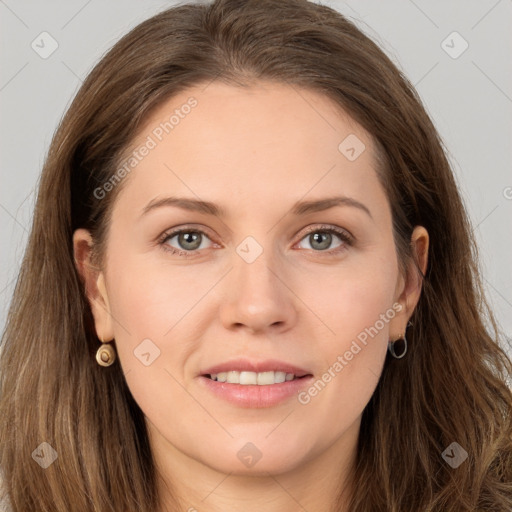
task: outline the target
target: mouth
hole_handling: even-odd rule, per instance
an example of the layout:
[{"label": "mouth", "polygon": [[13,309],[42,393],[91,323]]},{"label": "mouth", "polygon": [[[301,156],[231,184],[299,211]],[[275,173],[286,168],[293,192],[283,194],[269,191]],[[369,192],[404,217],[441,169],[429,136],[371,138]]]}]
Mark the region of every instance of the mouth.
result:
[{"label": "mouth", "polygon": [[289,373],[282,371],[266,371],[262,372],[244,371],[236,371],[232,370],[223,372],[206,374],[202,375],[202,376],[218,382],[231,384],[264,386],[273,385],[305,378],[311,376],[311,374],[307,374],[297,375],[293,373]]},{"label": "mouth", "polygon": [[237,407],[258,409],[263,408],[270,408],[291,400],[314,380],[313,374],[295,366],[276,360],[270,360],[258,362],[245,359],[230,361],[206,369],[200,372],[198,382],[204,391]]},{"label": "mouth", "polygon": [[312,374],[304,369],[283,361],[275,360],[277,359],[256,361],[243,358],[229,360],[205,369],[198,374],[200,376],[219,383],[253,386],[269,386],[293,381],[313,376]]}]

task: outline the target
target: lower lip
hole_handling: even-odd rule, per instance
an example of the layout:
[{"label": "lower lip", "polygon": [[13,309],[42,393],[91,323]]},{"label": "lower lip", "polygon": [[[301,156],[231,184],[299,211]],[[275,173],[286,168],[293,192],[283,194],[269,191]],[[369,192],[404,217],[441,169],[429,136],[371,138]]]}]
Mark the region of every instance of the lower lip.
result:
[{"label": "lower lip", "polygon": [[291,397],[298,394],[303,388],[309,385],[314,376],[310,376],[270,385],[249,385],[233,384],[216,381],[204,376],[199,376],[199,382],[214,394],[239,407],[254,408],[263,408],[275,406],[287,400]]}]

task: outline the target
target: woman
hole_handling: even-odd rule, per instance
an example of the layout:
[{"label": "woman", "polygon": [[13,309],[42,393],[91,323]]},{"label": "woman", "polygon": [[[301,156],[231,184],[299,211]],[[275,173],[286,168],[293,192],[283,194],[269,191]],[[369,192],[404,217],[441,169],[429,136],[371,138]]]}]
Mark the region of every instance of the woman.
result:
[{"label": "woman", "polygon": [[54,136],[43,171],[31,234],[2,341],[1,456],[5,493],[13,511],[254,511],[445,511],[510,510],[512,506],[512,396],[507,384],[512,364],[499,345],[500,333],[483,297],[471,229],[438,135],[412,86],[378,47],[338,12],[303,0],[218,1],[210,5],[185,5],[167,10],[140,24],[117,43],[88,76]]}]

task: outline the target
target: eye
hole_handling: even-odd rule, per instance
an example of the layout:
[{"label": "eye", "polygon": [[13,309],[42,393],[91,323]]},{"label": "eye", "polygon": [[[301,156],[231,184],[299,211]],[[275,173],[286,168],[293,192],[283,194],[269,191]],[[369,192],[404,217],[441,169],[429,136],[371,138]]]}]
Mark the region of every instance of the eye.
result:
[{"label": "eye", "polygon": [[[309,243],[310,247],[306,249],[311,249],[317,252],[326,252],[330,254],[337,253],[343,250],[348,246],[353,245],[354,240],[352,235],[343,229],[331,226],[313,226],[307,229],[306,236],[301,239],[301,243],[304,239]],[[334,250],[327,250],[331,245],[336,237],[340,241],[334,248]]]},{"label": "eye", "polygon": [[[164,233],[159,242],[164,249],[174,254],[178,254],[184,257],[189,257],[194,256],[194,253],[202,249],[209,248],[204,246],[203,242],[207,239],[209,240],[208,235],[203,231],[198,229],[182,228],[182,229]],[[177,247],[169,243],[174,239],[176,239],[175,243]]]},{"label": "eye", "polygon": [[[211,248],[214,245],[221,247],[216,244],[205,246],[205,240],[211,240],[207,233],[200,229],[186,227],[166,232],[160,237],[159,242],[163,249],[173,254],[186,258],[196,256],[200,250]],[[300,240],[299,244],[304,240],[308,241],[310,247],[305,247],[316,252],[323,252],[330,255],[336,254],[344,250],[349,246],[353,245],[354,239],[350,233],[341,228],[326,225],[307,227],[306,235]],[[336,238],[340,241],[333,249],[327,250]],[[174,244],[170,243],[175,239]]]}]

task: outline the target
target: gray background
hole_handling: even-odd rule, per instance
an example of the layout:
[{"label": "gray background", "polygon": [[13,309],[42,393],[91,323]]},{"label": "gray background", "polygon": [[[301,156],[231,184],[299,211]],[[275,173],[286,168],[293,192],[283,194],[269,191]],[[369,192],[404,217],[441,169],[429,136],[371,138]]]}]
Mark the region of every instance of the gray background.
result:
[{"label": "gray background", "polygon": [[[416,87],[449,151],[449,156],[469,212],[480,249],[482,270],[488,298],[504,331],[510,339],[512,332],[512,246],[510,242],[512,201],[511,149],[512,77],[512,0],[407,1],[409,0],[322,1],[348,16],[368,35],[380,45]],[[107,49],[136,24],[176,2],[151,0],[88,0],[56,1],[0,0],[0,35],[1,39],[0,94],[1,123],[0,152],[0,332],[4,327],[7,310],[27,238],[34,204],[34,191],[53,132],[83,79]],[[44,60],[31,46],[33,41],[49,49],[49,40],[41,44],[41,32],[48,32],[58,43],[58,49]],[[466,40],[469,47],[457,57]],[[455,31],[462,36],[450,36]]]}]

